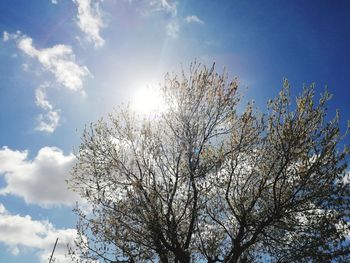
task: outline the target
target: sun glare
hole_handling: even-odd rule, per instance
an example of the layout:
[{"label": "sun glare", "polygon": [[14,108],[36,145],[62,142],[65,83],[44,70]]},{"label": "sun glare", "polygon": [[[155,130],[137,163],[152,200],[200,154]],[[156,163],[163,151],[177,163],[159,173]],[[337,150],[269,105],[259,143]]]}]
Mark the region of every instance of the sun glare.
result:
[{"label": "sun glare", "polygon": [[158,113],[164,111],[166,107],[159,90],[158,88],[147,86],[149,87],[144,87],[139,89],[135,92],[134,97],[132,103],[132,105],[135,111],[141,114],[149,115],[153,113]]}]

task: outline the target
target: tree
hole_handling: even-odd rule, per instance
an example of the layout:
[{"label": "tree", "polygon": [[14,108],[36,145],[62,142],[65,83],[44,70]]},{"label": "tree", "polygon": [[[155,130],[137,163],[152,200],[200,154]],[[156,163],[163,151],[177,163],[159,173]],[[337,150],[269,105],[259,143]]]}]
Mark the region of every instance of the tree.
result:
[{"label": "tree", "polygon": [[282,262],[349,262],[349,229],[350,192],[346,168],[347,148],[340,150],[345,135],[340,134],[338,113],[332,120],[326,114],[326,105],[331,96],[326,91],[315,104],[314,86],[306,87],[296,99],[296,105],[292,104],[289,93],[289,84],[286,80],[279,96],[269,102],[266,114],[260,114],[250,102],[245,110],[239,110],[238,80],[227,82],[227,73],[217,74],[213,67],[208,68],[195,64],[191,65],[188,78],[184,72],[179,76],[166,75],[162,93],[167,108],[148,118],[139,116],[127,108],[121,108],[107,121],[101,120],[84,131],[77,158],[77,163],[69,183],[71,188],[79,193],[92,206],[92,212],[85,214],[80,208],[75,209],[80,219],[77,226],[79,237],[76,242],[78,249],[70,251],[75,262],[88,262],[95,260],[110,262]]}]

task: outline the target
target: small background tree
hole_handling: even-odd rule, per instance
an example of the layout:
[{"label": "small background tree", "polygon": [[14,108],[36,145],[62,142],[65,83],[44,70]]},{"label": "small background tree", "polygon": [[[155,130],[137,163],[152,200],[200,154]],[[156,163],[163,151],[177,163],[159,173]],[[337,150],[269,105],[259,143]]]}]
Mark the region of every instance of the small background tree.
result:
[{"label": "small background tree", "polygon": [[340,150],[341,139],[338,114],[331,121],[326,115],[326,103],[331,97],[326,91],[316,104],[313,85],[304,89],[293,105],[289,93],[289,83],[285,81],[279,96],[268,103],[267,114],[258,113],[251,103],[241,112],[236,112],[240,97],[237,92],[238,80],[227,82],[227,73],[219,74],[213,69],[193,64],[188,76],[184,73],[178,76],[167,75],[161,93],[167,108],[147,118],[139,116],[127,108],[117,110],[108,121],[101,120],[84,131],[77,157],[78,161],[68,185],[77,192],[92,206],[92,213],[86,214],[76,208],[80,219],[77,225],[80,238],[76,241],[78,249],[70,252],[75,262],[89,262],[93,260],[108,262],[262,262],[349,262],[348,236],[349,232],[350,191],[346,173],[347,148]]}]

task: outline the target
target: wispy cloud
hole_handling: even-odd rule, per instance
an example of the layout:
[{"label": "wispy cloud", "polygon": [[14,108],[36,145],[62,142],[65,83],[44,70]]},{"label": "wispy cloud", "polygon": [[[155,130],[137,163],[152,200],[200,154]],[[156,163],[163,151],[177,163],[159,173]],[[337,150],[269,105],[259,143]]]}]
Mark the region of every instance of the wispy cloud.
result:
[{"label": "wispy cloud", "polygon": [[24,249],[34,249],[38,251],[39,261],[43,263],[48,261],[54,243],[57,237],[60,238],[55,251],[55,262],[60,263],[68,263],[72,261],[64,255],[67,253],[67,244],[74,245],[74,239],[76,238],[77,234],[76,230],[72,229],[56,229],[52,224],[47,221],[43,221],[33,220],[29,215],[23,216],[17,214],[15,215],[8,212],[4,206],[0,202],[0,243],[3,243],[13,255],[19,254]]},{"label": "wispy cloud", "polygon": [[55,131],[59,124],[60,118],[60,114],[59,116],[60,110],[58,109],[54,109],[53,105],[48,101],[46,93],[46,88],[50,85],[46,83],[37,88],[35,92],[36,104],[38,107],[45,111],[45,113],[39,115],[38,119],[39,123],[39,124],[36,129],[40,131],[51,133]]},{"label": "wispy cloud", "polygon": [[79,27],[86,35],[87,40],[93,43],[96,48],[103,46],[105,41],[100,35],[100,31],[104,24],[102,19],[102,15],[99,6],[99,2],[97,1],[93,3],[92,0],[72,0],[76,5],[78,10],[77,17],[77,23]]},{"label": "wispy cloud", "polygon": [[39,115],[38,117],[38,121],[39,123],[37,127],[36,126],[36,130],[49,133],[53,133],[55,131],[59,124],[60,120],[60,111],[58,110],[51,110],[49,111]]},{"label": "wispy cloud", "polygon": [[[12,40],[16,42],[18,48],[25,54],[39,62],[41,70],[49,72],[53,75],[59,87],[73,91],[77,91],[84,95],[85,95],[83,84],[86,77],[90,75],[88,68],[77,63],[72,48],[69,46],[61,44],[47,48],[39,49],[34,46],[32,38],[25,35],[18,31],[14,33],[9,33],[5,31],[3,33],[3,41],[6,42]],[[59,124],[60,118],[60,110],[54,108],[47,98],[46,91],[49,86],[46,82],[35,90],[36,105],[46,112],[39,115],[38,118],[39,123],[36,129],[40,131],[51,133],[55,131]],[[28,64],[24,63],[22,66],[23,70],[28,71]]]},{"label": "wispy cloud", "polygon": [[35,93],[36,102],[37,106],[45,110],[52,110],[53,108],[53,107],[49,101],[48,102],[46,92],[45,90],[48,84],[44,84],[37,89]]},{"label": "wispy cloud", "polygon": [[175,17],[177,16],[177,2],[171,2],[167,0],[151,0],[150,2],[149,0],[149,5],[154,8],[155,11],[162,11],[167,13]]},{"label": "wispy cloud", "polygon": [[204,21],[197,17],[198,16],[192,15],[190,16],[185,17],[185,21],[188,23],[193,23],[204,24]]},{"label": "wispy cloud", "polygon": [[167,0],[150,0],[149,3],[150,7],[155,11],[163,12],[169,15],[170,15],[170,20],[167,24],[166,27],[166,31],[167,35],[173,38],[177,38],[179,34],[180,28],[180,26],[177,20],[177,2],[171,2]]},{"label": "wispy cloud", "polygon": [[167,35],[173,38],[177,38],[180,30],[180,25],[178,22],[178,2],[169,0],[131,0],[127,1],[135,5],[139,13],[146,16],[150,16],[156,13],[161,13],[165,15],[163,17],[166,22],[166,26],[165,31]]},{"label": "wispy cloud", "polygon": [[43,207],[47,207],[57,205],[72,205],[79,199],[77,195],[67,189],[65,179],[69,178],[70,171],[75,163],[75,158],[73,154],[66,155],[59,149],[55,147],[45,147],[40,150],[33,160],[28,159],[28,151],[18,151],[3,147],[0,151],[0,176],[3,176],[5,186],[0,189],[0,195],[12,195],[20,197],[24,199],[27,204],[36,204]]},{"label": "wispy cloud", "polygon": [[174,21],[171,21],[167,24],[166,29],[167,35],[173,38],[177,38],[179,33],[180,27],[177,21],[173,20]]},{"label": "wispy cloud", "polygon": [[66,45],[61,44],[48,48],[38,49],[33,46],[33,39],[24,35],[19,38],[17,44],[18,48],[26,54],[33,58],[36,58],[42,66],[43,70],[51,72],[55,77],[57,82],[63,86],[73,91],[83,91],[83,79],[90,74],[88,68],[80,65],[75,62],[75,56],[71,47]]},{"label": "wispy cloud", "polygon": [[10,38],[9,33],[5,31],[3,33],[3,41],[5,42],[9,40]]},{"label": "wispy cloud", "polygon": [[21,32],[19,31],[14,32],[16,33],[10,33],[6,31],[5,32],[4,30],[2,39],[5,43],[6,42],[10,40],[14,40],[18,39],[21,35]]}]

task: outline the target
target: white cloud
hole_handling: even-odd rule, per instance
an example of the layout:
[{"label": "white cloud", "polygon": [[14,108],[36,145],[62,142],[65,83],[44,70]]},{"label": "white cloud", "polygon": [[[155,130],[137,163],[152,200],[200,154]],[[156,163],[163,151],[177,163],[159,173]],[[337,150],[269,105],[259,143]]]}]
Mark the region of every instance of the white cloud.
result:
[{"label": "white cloud", "polygon": [[76,194],[67,189],[65,180],[69,178],[70,172],[75,162],[75,158],[73,154],[66,155],[59,149],[55,147],[47,147],[41,148],[36,156],[33,160],[28,159],[28,152],[14,150],[4,147],[0,151],[0,176],[3,175],[6,186],[0,189],[0,194],[4,195],[9,194],[24,198],[26,203],[35,204],[45,207],[56,205],[73,205],[79,198]]},{"label": "white cloud", "polygon": [[143,15],[147,16],[151,15],[156,12],[165,14],[164,19],[168,22],[166,26],[166,32],[169,37],[177,38],[180,30],[180,26],[177,20],[178,13],[177,10],[177,2],[169,0],[129,0],[129,2],[134,3],[139,12]]},{"label": "white cloud", "polygon": [[58,4],[58,0],[51,0],[51,3],[54,4]]},{"label": "white cloud", "polygon": [[158,11],[164,12],[171,15],[171,20],[167,23],[166,27],[166,31],[167,35],[173,38],[177,38],[179,34],[180,28],[180,26],[177,20],[177,2],[171,2],[167,0],[154,0],[150,1],[150,6],[154,7],[155,10]]},{"label": "white cloud", "polygon": [[59,124],[60,120],[59,110],[51,110],[47,112],[38,116],[38,121],[39,123],[36,129],[43,132],[52,133],[55,131]]},{"label": "white cloud", "polygon": [[3,34],[3,40],[4,42],[8,41],[10,37],[9,36],[8,32],[4,31]]},{"label": "white cloud", "polygon": [[56,260],[55,263],[67,263],[72,261],[70,259],[65,257],[67,250],[67,244],[73,245],[73,241],[77,235],[76,230],[72,229],[55,229],[54,226],[47,221],[40,221],[34,220],[28,215],[24,216],[18,215],[12,215],[6,210],[2,204],[0,204],[4,209],[0,211],[0,242],[6,245],[11,253],[15,255],[19,254],[23,249],[31,248],[36,250],[39,258],[40,262],[47,262],[57,237],[58,241],[54,256]]},{"label": "white cloud", "polygon": [[204,24],[204,21],[197,17],[198,16],[192,15],[191,16],[187,16],[185,19],[186,22],[189,23],[193,23]]},{"label": "white cloud", "polygon": [[[5,31],[3,33],[3,41],[15,40],[19,49],[24,53],[33,58],[38,60],[43,70],[51,72],[54,76],[57,83],[62,87],[74,91],[79,91],[82,95],[86,95],[83,89],[83,82],[84,78],[90,75],[88,68],[80,65],[75,62],[75,56],[71,47],[62,44],[53,46],[49,48],[38,49],[33,46],[33,40],[19,31],[12,34]],[[54,108],[47,98],[46,93],[46,88],[49,88],[48,84],[42,84],[36,91],[35,97],[36,99],[36,105],[45,111],[44,113],[39,115],[38,118],[39,123],[36,129],[40,131],[51,133],[58,127],[60,119],[60,110]],[[22,64],[23,71],[29,71],[29,65],[27,64]]]},{"label": "white cloud", "polygon": [[151,0],[149,4],[150,4],[151,8],[152,7],[157,11],[163,11],[167,13],[172,15],[174,18],[177,14],[177,3],[175,2],[171,2],[167,0]]},{"label": "white cloud", "polygon": [[92,0],[72,0],[76,5],[78,9],[77,19],[77,23],[79,27],[86,35],[88,41],[94,43],[95,48],[103,46],[104,40],[100,35],[100,31],[104,24],[102,20],[102,17],[98,2],[92,3]]},{"label": "white cloud", "polygon": [[53,108],[53,107],[49,101],[47,100],[47,96],[45,90],[47,86],[47,84],[45,84],[41,86],[35,91],[36,105],[41,108],[45,110],[52,110]]},{"label": "white cloud", "polygon": [[0,214],[3,214],[7,212],[7,211],[3,204],[1,202],[0,205]]},{"label": "white cloud", "polygon": [[10,40],[14,40],[19,38],[21,34],[21,32],[20,31],[16,31],[16,32],[11,34],[11,33],[6,32],[8,31],[4,31],[3,34],[3,38],[2,38],[4,42],[6,42]]},{"label": "white cloud", "polygon": [[35,90],[36,105],[42,109],[47,112],[40,114],[38,118],[39,124],[36,129],[40,131],[51,133],[55,131],[59,124],[60,118],[60,114],[59,116],[60,110],[58,109],[54,109],[51,103],[48,101],[46,93],[46,88],[50,86],[48,84],[44,84]]},{"label": "white cloud", "polygon": [[17,43],[19,49],[31,57],[36,58],[40,62],[44,69],[52,73],[55,77],[57,82],[70,90],[83,92],[83,78],[89,75],[89,71],[87,67],[78,65],[75,61],[75,56],[70,46],[62,45],[63,44],[56,45],[51,48],[37,49],[33,46],[33,42],[31,38],[26,36],[22,36]]},{"label": "white cloud", "polygon": [[180,28],[179,25],[176,21],[170,21],[167,25],[166,30],[167,34],[171,37],[173,38],[177,38],[179,33]]}]

